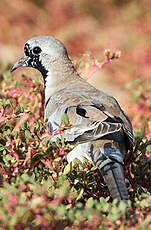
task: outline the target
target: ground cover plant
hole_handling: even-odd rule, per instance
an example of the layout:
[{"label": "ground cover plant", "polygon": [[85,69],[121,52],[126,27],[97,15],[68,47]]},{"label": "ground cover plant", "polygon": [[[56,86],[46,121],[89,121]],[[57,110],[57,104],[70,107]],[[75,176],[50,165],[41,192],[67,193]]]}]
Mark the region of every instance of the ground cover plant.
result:
[{"label": "ground cover plant", "polygon": [[[149,229],[151,222],[151,160],[150,119],[149,114],[150,108],[151,82],[143,81],[136,79],[125,86],[126,90],[131,91],[132,104],[139,113],[139,114],[132,123],[137,123],[135,133],[136,144],[132,152],[128,153],[125,159],[125,174],[131,197],[130,219],[126,221],[124,213],[126,209],[126,205],[122,203],[116,208],[116,200],[112,201],[108,191],[101,178],[98,170],[87,161],[82,165],[77,159],[71,164],[67,164],[66,155],[74,146],[65,143],[63,139],[55,144],[51,142],[51,133],[49,133],[47,125],[43,119],[43,109],[44,93],[41,78],[35,74],[34,78],[24,74],[17,79],[9,73],[10,65],[3,67],[3,74],[0,75],[0,181],[0,229],[16,229],[14,230],[29,229]],[[85,60],[85,54],[76,65],[79,71],[83,71],[87,67],[92,74],[96,68],[96,62],[98,67],[99,66],[96,60],[90,56],[89,62]],[[64,126],[67,122],[65,116],[62,119]],[[105,51],[106,57],[109,57],[109,51]]]},{"label": "ground cover plant", "polygon": [[[90,0],[65,1],[59,0],[0,0],[0,21],[1,25],[0,34],[0,230],[31,230],[81,229],[117,229],[121,230],[126,229],[147,230],[151,229],[151,123],[150,119],[151,109],[151,49],[151,25],[151,1],[147,0]],[[79,73],[100,89],[115,96],[129,116],[133,124],[136,144],[132,152],[128,153],[125,159],[125,174],[131,197],[131,219],[126,221],[124,216],[125,206],[122,202],[118,209],[110,197],[108,191],[101,178],[98,170],[86,161],[82,166],[77,160],[72,165],[68,165],[65,156],[74,146],[66,145],[63,139],[55,144],[51,143],[50,139],[51,135],[48,131],[47,125],[43,120],[43,85],[40,76],[27,70],[23,75],[18,71],[14,75],[10,75],[10,63],[14,63],[21,54],[21,48],[27,40],[36,35],[54,35],[65,43]],[[100,60],[103,60],[103,51],[105,47],[122,51],[121,59],[110,64],[98,71]],[[63,125],[67,118],[63,117]],[[91,53],[96,57],[94,59]]]}]

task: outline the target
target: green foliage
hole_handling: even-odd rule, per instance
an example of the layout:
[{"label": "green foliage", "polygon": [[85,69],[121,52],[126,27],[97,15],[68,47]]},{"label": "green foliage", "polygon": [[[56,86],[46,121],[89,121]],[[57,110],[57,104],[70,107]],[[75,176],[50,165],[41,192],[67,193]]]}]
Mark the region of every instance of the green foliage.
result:
[{"label": "green foliage", "polygon": [[68,124],[69,123],[69,119],[66,113],[63,113],[61,117],[61,120],[64,124]]},{"label": "green foliage", "polygon": [[[117,209],[114,201],[112,204],[108,192],[97,169],[92,167],[87,161],[82,165],[76,160],[72,166],[67,164],[65,156],[73,147],[65,143],[63,139],[55,144],[51,142],[47,127],[43,120],[43,89],[40,79],[36,76],[33,81],[26,74],[22,75],[22,81],[17,75],[13,78],[9,71],[11,66],[7,64],[4,73],[0,75],[0,184],[1,188],[0,197],[0,230],[9,229],[21,230],[38,229],[117,229],[121,230],[126,229],[150,229],[151,223],[150,193],[151,189],[151,125],[150,117],[151,101],[150,61],[151,57],[150,21],[151,9],[150,1],[127,0],[97,1],[78,0],[80,1],[32,0],[22,1],[20,8],[17,0],[11,1],[1,0],[1,60],[6,63],[7,57],[10,61],[13,54],[21,52],[20,48],[23,44],[23,38],[28,38],[33,34],[55,34],[65,41],[71,56],[76,56],[88,49],[97,55],[100,60],[100,53],[107,44],[113,48],[122,50],[122,61],[108,66],[97,77],[97,88],[101,87],[104,91],[108,91],[108,87],[105,83],[109,82],[113,93],[127,82],[126,89],[126,103],[128,91],[131,99],[130,103],[124,104],[135,128],[136,145],[132,151],[128,153],[125,159],[125,174],[132,201],[132,212],[131,221],[126,221],[123,214],[125,207],[122,203]],[[84,77],[91,76],[96,66],[91,54],[89,64],[88,55],[85,55],[85,63],[82,58],[76,66]],[[69,128],[66,120],[62,128]],[[118,93],[122,102],[123,91]],[[4,68],[0,62],[1,72]]]},{"label": "green foliage", "polygon": [[[64,138],[57,139],[56,144],[51,142],[51,135],[48,130],[47,124],[43,120],[42,106],[43,96],[43,88],[35,76],[33,80],[24,75],[23,80],[15,86],[13,80],[7,70],[3,77],[0,87],[1,91],[0,104],[0,184],[1,188],[0,195],[0,230],[7,229],[17,230],[26,229],[28,230],[33,229],[78,229],[147,229],[151,222],[151,198],[150,194],[151,190],[151,175],[150,171],[151,167],[150,162],[151,142],[146,134],[146,126],[148,129],[148,117],[143,116],[144,120],[140,119],[142,126],[136,127],[135,132],[136,144],[134,150],[128,153],[125,160],[125,174],[129,184],[129,188],[132,201],[132,208],[130,208],[131,217],[130,221],[125,219],[126,204],[121,202],[118,208],[115,199],[112,203],[108,191],[98,170],[87,161],[82,164],[76,158],[73,163],[67,164],[66,159],[66,154],[75,147],[65,143]],[[62,130],[70,127],[69,121],[67,115],[63,113],[62,118]],[[138,82],[130,87],[134,87],[142,83]],[[5,84],[9,80],[9,85]]]}]

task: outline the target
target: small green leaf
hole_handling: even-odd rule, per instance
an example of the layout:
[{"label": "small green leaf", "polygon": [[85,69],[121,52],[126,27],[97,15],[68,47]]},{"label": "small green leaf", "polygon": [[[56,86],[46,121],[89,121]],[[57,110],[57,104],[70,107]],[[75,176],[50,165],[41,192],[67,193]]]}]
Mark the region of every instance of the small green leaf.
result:
[{"label": "small green leaf", "polygon": [[87,204],[88,208],[92,208],[94,205],[94,201],[92,197],[91,197],[87,200]]},{"label": "small green leaf", "polygon": [[147,152],[151,152],[151,144],[146,147]]},{"label": "small green leaf", "polygon": [[25,130],[25,135],[28,139],[31,138],[31,134],[29,130]]},{"label": "small green leaf", "polygon": [[35,209],[36,208],[40,206],[43,200],[42,201],[42,197],[36,197],[36,198],[31,200],[31,207]]},{"label": "small green leaf", "polygon": [[61,135],[61,143],[63,148],[65,146],[65,142],[64,137],[65,136]]},{"label": "small green leaf", "polygon": [[63,174],[65,175],[72,171],[73,169],[73,163],[71,162],[68,164],[67,165],[64,169]]},{"label": "small green leaf", "polygon": [[57,136],[56,142],[55,142],[57,147],[60,148],[60,140]]},{"label": "small green leaf", "polygon": [[64,112],[61,116],[61,120],[64,124],[68,124],[69,123],[69,119],[67,114],[65,113]]},{"label": "small green leaf", "polygon": [[26,130],[28,127],[28,122],[27,121],[23,123],[22,124],[21,126],[23,130]]},{"label": "small green leaf", "polygon": [[12,77],[10,71],[6,71],[3,75],[3,77],[6,82],[10,82],[10,81]]},{"label": "small green leaf", "polygon": [[0,146],[0,151],[3,151],[4,149],[4,147],[2,146]]},{"label": "small green leaf", "polygon": [[34,82],[35,84],[39,84],[39,77],[37,76],[34,77]]},{"label": "small green leaf", "polygon": [[12,132],[11,129],[7,129],[7,131],[6,132],[8,136],[10,136]]},{"label": "small green leaf", "polygon": [[145,132],[145,130],[143,129],[136,129],[138,130],[134,130],[134,135],[136,139],[140,139],[144,138]]},{"label": "small green leaf", "polygon": [[8,162],[12,160],[13,158],[11,155],[7,154],[7,155],[3,157],[4,162]]},{"label": "small green leaf", "polygon": [[84,188],[83,187],[80,191],[80,192],[77,198],[75,199],[77,200],[81,199],[82,196],[84,192]]},{"label": "small green leaf", "polygon": [[150,216],[147,216],[146,220],[145,218],[145,223],[151,223],[151,215],[149,215]]}]

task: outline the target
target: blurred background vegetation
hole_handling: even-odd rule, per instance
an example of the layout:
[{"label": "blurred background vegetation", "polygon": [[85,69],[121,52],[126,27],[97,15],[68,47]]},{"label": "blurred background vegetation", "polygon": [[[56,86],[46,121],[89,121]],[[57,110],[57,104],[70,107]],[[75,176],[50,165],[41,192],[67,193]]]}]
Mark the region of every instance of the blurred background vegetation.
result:
[{"label": "blurred background vegetation", "polygon": [[133,151],[127,154],[125,161],[125,174],[133,205],[132,215],[132,222],[127,222],[127,229],[149,229],[151,222],[151,195],[151,111],[151,0],[145,0],[64,0],[0,0],[0,134],[0,183],[2,187],[0,195],[0,230],[9,229],[21,230],[26,229],[70,229],[124,229],[124,215],[125,207],[123,203],[117,210],[114,200],[112,205],[109,201],[109,193],[100,176],[98,171],[87,162],[83,167],[76,161],[71,173],[64,157],[71,147],[62,143],[55,145],[51,143],[47,128],[43,121],[43,100],[44,93],[40,74],[32,69],[19,70],[12,76],[10,72],[10,65],[23,55],[23,48],[26,41],[33,36],[44,35],[52,35],[61,40],[66,46],[70,56],[74,62],[79,73],[86,78],[89,73],[91,64],[87,54],[92,54],[100,63],[104,58],[104,49],[119,50],[123,53],[121,58],[107,65],[102,69],[98,70],[88,81],[96,87],[115,96],[131,119],[134,129],[136,145]]},{"label": "blurred background vegetation", "polygon": [[150,78],[151,72],[150,68],[151,62],[151,4],[150,0],[90,0],[79,0],[75,1],[69,0],[64,1],[60,0],[0,0],[0,62],[4,64],[8,62],[13,62],[22,55],[24,45],[25,41],[34,36],[41,35],[52,35],[62,40],[65,44],[72,59],[79,59],[81,55],[89,51],[100,60],[103,58],[103,52],[105,48],[122,51],[122,56],[120,60],[97,73],[93,77],[90,82],[99,88],[104,90],[114,95],[129,113],[132,118],[134,113],[133,108],[129,108],[127,93],[120,89],[125,86],[125,84],[134,79],[138,78],[143,81]]}]

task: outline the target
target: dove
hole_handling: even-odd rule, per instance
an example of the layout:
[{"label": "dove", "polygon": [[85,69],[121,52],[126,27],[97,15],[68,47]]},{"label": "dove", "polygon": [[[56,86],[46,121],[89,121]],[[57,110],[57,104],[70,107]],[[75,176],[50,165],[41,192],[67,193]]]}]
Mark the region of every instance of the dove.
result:
[{"label": "dove", "polygon": [[[124,172],[123,168],[124,164],[124,158],[128,151],[133,148],[134,142],[133,129],[130,120],[126,114],[121,108],[119,104],[115,98],[102,91],[100,91],[80,77],[73,64],[63,43],[59,40],[52,36],[38,36],[28,40],[25,44],[24,49],[24,56],[12,66],[11,71],[12,72],[20,67],[31,67],[40,71],[43,78],[45,94],[44,117],[47,120],[50,132],[55,132],[61,124],[61,118],[62,114],[66,114],[72,126],[61,134],[67,143],[79,143],[67,156],[67,161],[71,162],[77,157],[82,163],[85,158],[98,168],[106,184],[113,199],[117,199],[119,203],[122,200],[126,202],[129,200],[128,190],[126,186]],[[56,141],[56,137],[60,138],[60,133],[52,138],[52,141]]]}]

